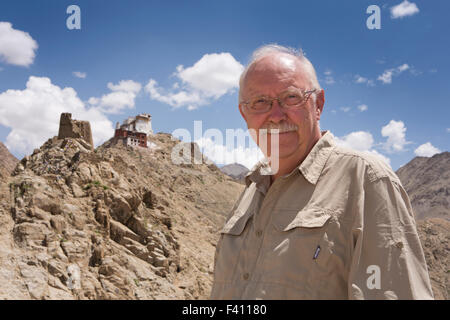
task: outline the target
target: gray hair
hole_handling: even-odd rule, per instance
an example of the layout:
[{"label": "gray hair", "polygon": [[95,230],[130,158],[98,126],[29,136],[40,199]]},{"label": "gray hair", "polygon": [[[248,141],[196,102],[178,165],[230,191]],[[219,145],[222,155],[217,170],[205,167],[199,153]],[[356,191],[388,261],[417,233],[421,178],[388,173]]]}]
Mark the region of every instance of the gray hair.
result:
[{"label": "gray hair", "polygon": [[[321,89],[315,70],[311,62],[306,58],[302,49],[296,49],[275,44],[270,44],[257,48],[253,53],[250,61],[242,73],[240,77],[239,84],[240,87],[239,92],[239,101],[241,98],[241,91],[248,71],[252,65],[262,58],[275,53],[282,53],[290,55],[294,57],[300,61],[303,65],[305,70],[310,76],[310,80],[315,88],[319,90]],[[314,97],[315,102],[315,94]]]}]

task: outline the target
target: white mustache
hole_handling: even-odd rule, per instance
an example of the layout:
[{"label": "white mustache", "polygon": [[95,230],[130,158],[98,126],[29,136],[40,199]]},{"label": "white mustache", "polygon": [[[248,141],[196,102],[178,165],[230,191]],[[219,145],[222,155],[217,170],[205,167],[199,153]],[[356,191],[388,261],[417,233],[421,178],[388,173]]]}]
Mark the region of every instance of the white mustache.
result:
[{"label": "white mustache", "polygon": [[267,130],[267,133],[271,134],[286,133],[284,132],[298,131],[298,126],[294,124],[284,123],[286,124],[278,124],[268,123],[268,124],[260,128],[260,130]]}]

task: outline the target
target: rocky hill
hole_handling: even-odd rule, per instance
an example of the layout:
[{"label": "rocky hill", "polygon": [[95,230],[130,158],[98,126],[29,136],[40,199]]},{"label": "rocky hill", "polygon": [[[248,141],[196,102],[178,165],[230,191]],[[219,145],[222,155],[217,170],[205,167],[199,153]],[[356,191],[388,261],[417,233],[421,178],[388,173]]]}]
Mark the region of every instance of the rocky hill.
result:
[{"label": "rocky hill", "polygon": [[51,139],[20,162],[7,182],[0,182],[0,299],[203,299],[209,296],[218,231],[243,187],[222,173],[212,164],[186,164],[174,165],[171,160],[171,150],[177,143],[169,134],[158,134],[151,137],[152,149],[115,146],[110,141],[93,151],[87,142],[78,138]]},{"label": "rocky hill", "polygon": [[402,167],[396,172],[409,195],[417,220],[428,218],[437,217],[450,220],[450,152],[444,152],[430,157],[417,157]]},{"label": "rocky hill", "polygon": [[235,180],[239,181],[243,181],[243,180],[245,176],[249,171],[249,169],[241,164],[235,163],[233,164],[226,165],[220,168],[221,171]]},{"label": "rocky hill", "polygon": [[5,145],[1,142],[0,143],[0,181],[2,181],[6,180],[15,167],[18,161],[9,151]]},{"label": "rocky hill", "polygon": [[409,195],[416,218],[418,230],[425,255],[436,300],[437,299],[450,299],[450,259],[449,255],[450,249],[450,152],[445,152],[431,157],[417,157],[402,167],[396,172]]}]

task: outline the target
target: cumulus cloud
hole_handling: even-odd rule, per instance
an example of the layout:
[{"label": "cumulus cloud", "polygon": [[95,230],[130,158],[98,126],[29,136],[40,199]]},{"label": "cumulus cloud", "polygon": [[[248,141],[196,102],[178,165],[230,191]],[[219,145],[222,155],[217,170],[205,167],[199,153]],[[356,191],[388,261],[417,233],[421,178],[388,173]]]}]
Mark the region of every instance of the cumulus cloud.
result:
[{"label": "cumulus cloud", "polygon": [[213,53],[211,54],[206,54],[198,61],[193,66],[186,68],[182,65],[179,65],[173,75],[181,81],[181,84],[177,82],[169,89],[167,90],[159,86],[156,80],[150,79],[145,88],[151,99],[165,103],[176,108],[185,107],[191,110],[210,103],[214,100],[218,99],[225,94],[231,92],[239,86],[239,78],[244,68],[230,53]]},{"label": "cumulus cloud", "polygon": [[126,108],[130,109],[134,108],[135,104],[135,98],[142,88],[141,84],[132,80],[121,80],[118,84],[108,83],[107,86],[112,92],[104,95],[99,98],[95,97],[91,97],[88,101],[88,103],[98,108],[103,112],[113,114],[119,114]]},{"label": "cumulus cloud", "polygon": [[344,112],[348,112],[352,109],[349,107],[340,107],[340,110]]},{"label": "cumulus cloud", "polygon": [[406,141],[406,133],[405,135],[407,129],[402,121],[391,120],[387,125],[382,127],[381,133],[383,137],[387,137],[387,141],[383,145],[384,149],[388,152],[398,152],[405,151],[405,146],[411,142]]},{"label": "cumulus cloud", "polygon": [[355,78],[354,82],[360,84],[366,84],[367,86],[371,86],[371,87],[375,85],[373,80],[367,78],[359,75],[358,73],[356,76],[355,74]]},{"label": "cumulus cloud", "polygon": [[377,151],[373,149],[374,141],[373,137],[370,132],[360,131],[356,131],[358,132],[353,132],[345,136],[340,138],[336,136],[336,143],[341,146],[363,152],[369,153],[376,156],[390,165],[390,159]]},{"label": "cumulus cloud", "polygon": [[369,132],[361,131],[356,131],[358,132],[353,132],[341,138],[337,137],[336,136],[336,141],[338,145],[360,151],[366,151],[372,148],[374,141],[373,137],[372,136]]},{"label": "cumulus cloud", "polygon": [[61,89],[58,85],[52,84],[50,79],[46,77],[38,77],[30,76],[27,82],[25,90],[8,90],[0,93],[0,124],[11,129],[6,139],[6,145],[13,152],[21,154],[26,154],[43,144],[46,140],[58,134],[58,130],[60,114],[64,112],[72,113],[74,119],[90,121],[93,135],[94,144],[97,145],[110,138],[114,132],[112,124],[98,108],[86,108],[84,104],[77,95],[76,91],[72,88],[68,87]]},{"label": "cumulus cloud", "polygon": [[366,111],[368,110],[368,106],[364,104],[362,104],[356,107],[362,112]]},{"label": "cumulus cloud", "polygon": [[392,83],[392,78],[393,76],[397,76],[403,72],[411,68],[409,66],[408,64],[404,64],[396,68],[393,68],[385,70],[382,75],[381,75],[376,79],[378,80],[382,82],[384,83],[382,84],[388,84]]},{"label": "cumulus cloud", "polygon": [[75,71],[72,73],[75,77],[79,78],[83,78],[82,79],[86,78],[87,74],[84,72]]},{"label": "cumulus cloud", "polygon": [[33,63],[35,56],[35,50],[37,50],[38,46],[37,42],[31,37],[29,33],[19,30],[13,28],[10,22],[0,22],[0,60],[1,60],[8,64],[27,67]]},{"label": "cumulus cloud", "polygon": [[435,147],[429,142],[426,143],[421,145],[413,152],[418,156],[427,157],[431,157],[436,154],[441,152],[442,151]]},{"label": "cumulus cloud", "polygon": [[419,10],[416,4],[405,0],[399,4],[394,6],[390,8],[391,16],[392,19],[402,18],[416,14],[420,11]]}]

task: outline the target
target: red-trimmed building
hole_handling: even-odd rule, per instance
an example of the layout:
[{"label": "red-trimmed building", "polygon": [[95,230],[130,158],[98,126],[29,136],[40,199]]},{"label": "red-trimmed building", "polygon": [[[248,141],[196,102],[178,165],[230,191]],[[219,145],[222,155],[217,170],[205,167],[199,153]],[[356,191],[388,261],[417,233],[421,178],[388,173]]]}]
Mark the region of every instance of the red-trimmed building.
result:
[{"label": "red-trimmed building", "polygon": [[147,148],[148,146],[148,141],[147,136],[153,134],[151,126],[151,115],[143,113],[134,117],[130,117],[124,121],[121,126],[117,121],[116,128],[114,138],[114,142],[117,143],[121,142],[125,145],[130,146],[137,146]]}]

